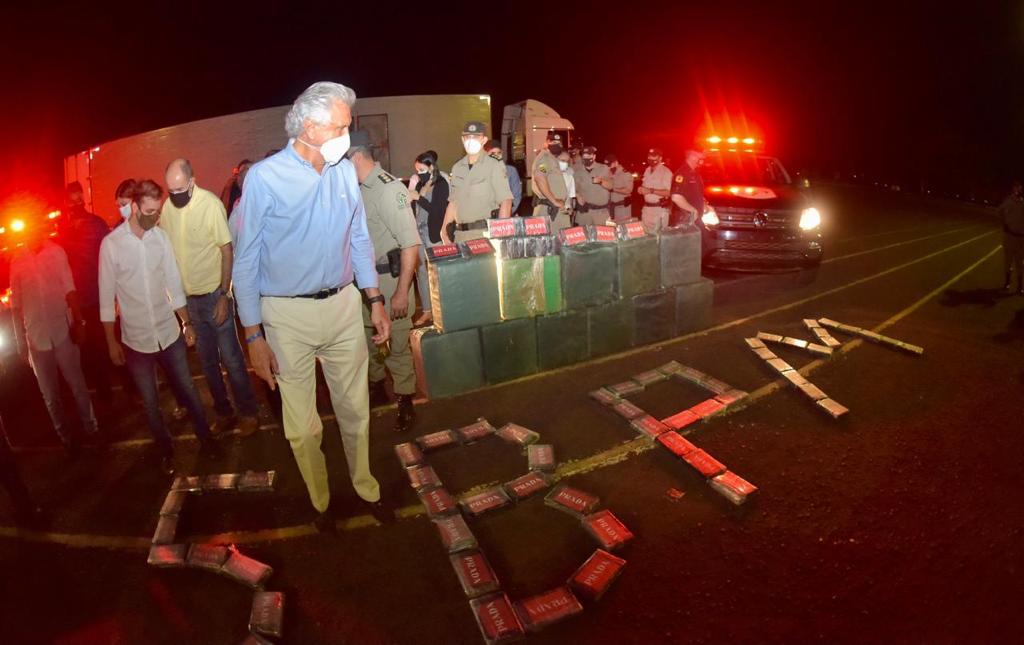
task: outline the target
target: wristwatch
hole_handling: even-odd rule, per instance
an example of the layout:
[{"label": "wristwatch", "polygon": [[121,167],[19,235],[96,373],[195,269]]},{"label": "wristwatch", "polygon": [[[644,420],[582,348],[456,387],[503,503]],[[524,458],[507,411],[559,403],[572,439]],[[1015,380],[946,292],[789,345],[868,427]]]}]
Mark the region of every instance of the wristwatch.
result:
[{"label": "wristwatch", "polygon": [[385,297],[379,293],[378,295],[371,297],[367,299],[368,304],[380,303],[383,305],[385,302]]}]

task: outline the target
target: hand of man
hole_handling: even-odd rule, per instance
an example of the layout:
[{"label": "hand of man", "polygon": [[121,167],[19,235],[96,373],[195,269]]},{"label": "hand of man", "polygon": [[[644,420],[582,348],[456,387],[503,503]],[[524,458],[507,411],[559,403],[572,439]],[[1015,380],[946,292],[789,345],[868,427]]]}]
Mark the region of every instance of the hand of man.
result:
[{"label": "hand of man", "polygon": [[391,296],[390,303],[391,312],[390,313],[390,319],[395,320],[403,318],[408,314],[409,299],[408,298],[408,291],[401,293],[396,288],[396,292]]},{"label": "hand of man", "polygon": [[380,345],[390,338],[391,323],[386,312],[383,303],[376,302],[371,305],[371,320],[377,332],[372,338],[374,344]]},{"label": "hand of man", "polygon": [[229,309],[228,297],[225,295],[221,295],[215,306],[213,320],[214,318],[215,325],[219,326],[223,324],[228,317]]},{"label": "hand of man", "polygon": [[195,332],[193,327],[190,323],[189,325],[183,325],[183,333],[185,341],[187,347],[193,347],[196,341],[196,337]]},{"label": "hand of man", "polygon": [[275,355],[264,337],[259,337],[249,344],[249,355],[255,374],[267,383],[271,390],[276,389],[276,380],[275,376],[279,371],[278,365]]},{"label": "hand of man", "polygon": [[565,208],[565,202],[564,200],[554,199],[552,203],[558,208],[561,209]]},{"label": "hand of man", "polygon": [[119,342],[114,341],[107,344],[108,345],[109,356],[112,363],[116,366],[122,366],[126,363],[123,348]]},{"label": "hand of man", "polygon": [[637,191],[639,195],[646,195],[650,192],[649,189],[643,186],[640,186]]},{"label": "hand of man", "polygon": [[441,243],[444,244],[451,244],[452,242],[447,233],[447,226],[442,226],[440,231]]}]

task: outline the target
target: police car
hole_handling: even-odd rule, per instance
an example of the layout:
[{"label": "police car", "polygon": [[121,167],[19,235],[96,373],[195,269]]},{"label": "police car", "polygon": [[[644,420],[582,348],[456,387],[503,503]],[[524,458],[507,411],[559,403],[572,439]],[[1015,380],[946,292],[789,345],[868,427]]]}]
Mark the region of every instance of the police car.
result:
[{"label": "police car", "polygon": [[778,159],[757,151],[758,140],[752,137],[724,136],[707,136],[705,147],[707,151],[700,172],[704,184],[705,210],[698,224],[702,231],[702,253],[705,266],[752,271],[799,269],[817,266],[822,258],[821,215],[812,202],[807,182],[796,183]]}]

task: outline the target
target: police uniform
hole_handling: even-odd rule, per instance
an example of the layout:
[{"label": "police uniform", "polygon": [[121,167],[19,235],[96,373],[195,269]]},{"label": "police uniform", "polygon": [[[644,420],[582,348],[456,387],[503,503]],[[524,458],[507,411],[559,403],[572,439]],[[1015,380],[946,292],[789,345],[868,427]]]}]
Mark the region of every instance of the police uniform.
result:
[{"label": "police uniform", "polygon": [[543,195],[538,188],[536,177],[543,174],[546,178],[552,196],[566,204],[558,210],[553,220],[553,231],[568,228],[571,224],[569,215],[568,192],[564,177],[557,158],[546,149],[536,156],[531,172],[531,189],[534,196],[534,202],[533,215],[537,216],[541,215],[550,216],[550,207],[554,206]]},{"label": "police uniform", "polygon": [[589,169],[584,165],[574,173],[576,186],[577,196],[582,198],[585,203],[577,207],[577,225],[584,225],[591,224],[602,225],[606,223],[610,217],[609,208],[610,190],[599,183],[595,183],[595,180],[611,180],[611,170],[604,164],[595,161]]},{"label": "police uniform", "polygon": [[[631,173],[627,172],[620,166],[611,172],[612,186],[613,191],[610,195],[610,203],[609,205],[613,219],[619,223],[624,222],[632,218],[632,192],[634,179]],[[624,194],[617,192],[613,192],[617,189],[627,189],[631,190],[629,194]]]},{"label": "police uniform", "polygon": [[[483,237],[487,229],[487,220],[498,216],[501,202],[513,199],[504,162],[496,160],[481,151],[475,163],[470,165],[468,155],[457,161],[451,170],[449,202],[456,205],[456,221],[455,242]],[[484,134],[481,123],[468,123],[463,134],[475,134],[474,129],[480,129],[479,134]]]},{"label": "police uniform", "polygon": [[[404,249],[420,245],[421,241],[408,199],[407,187],[376,164],[360,187],[366,213],[367,227],[375,253],[381,293],[385,298],[385,308],[390,315],[392,297],[398,285],[398,278],[391,275],[387,252],[394,249]],[[371,337],[376,333],[370,317],[370,309],[364,303],[363,318],[365,334],[370,353],[368,372],[371,383],[380,383],[386,378],[385,365],[391,373],[396,395],[411,395],[415,393],[416,382],[409,342],[409,337],[412,326],[411,315],[415,303],[410,282],[409,295],[409,309],[405,317],[391,321],[391,354],[382,360],[378,357],[377,348]]]},{"label": "police uniform", "polygon": [[[643,195],[644,201],[641,216],[644,227],[648,234],[655,234],[662,228],[668,227],[670,198],[648,193],[650,194]],[[669,191],[672,187],[673,173],[661,162],[654,166],[648,166],[643,175],[642,186],[649,189]],[[657,149],[652,149],[648,154],[662,156]]]},{"label": "police uniform", "polygon": [[670,226],[677,226],[681,224],[689,225],[694,223],[695,217],[699,217],[703,214],[704,202],[704,188],[703,181],[699,173],[688,164],[684,162],[674,175],[670,195],[678,194],[683,196],[689,204],[696,209],[696,216],[682,210],[673,201],[670,222]]}]

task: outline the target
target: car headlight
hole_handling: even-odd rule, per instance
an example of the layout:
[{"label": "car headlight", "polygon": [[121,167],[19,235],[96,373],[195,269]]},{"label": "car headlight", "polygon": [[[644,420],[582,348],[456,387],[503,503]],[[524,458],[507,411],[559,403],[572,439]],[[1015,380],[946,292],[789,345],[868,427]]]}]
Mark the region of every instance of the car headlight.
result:
[{"label": "car headlight", "polygon": [[802,230],[811,230],[818,227],[821,223],[821,217],[819,211],[815,208],[811,207],[803,210],[800,217],[799,226]]},{"label": "car headlight", "polygon": [[720,222],[716,213],[711,205],[706,205],[701,219],[704,225],[710,227],[717,226]]}]

